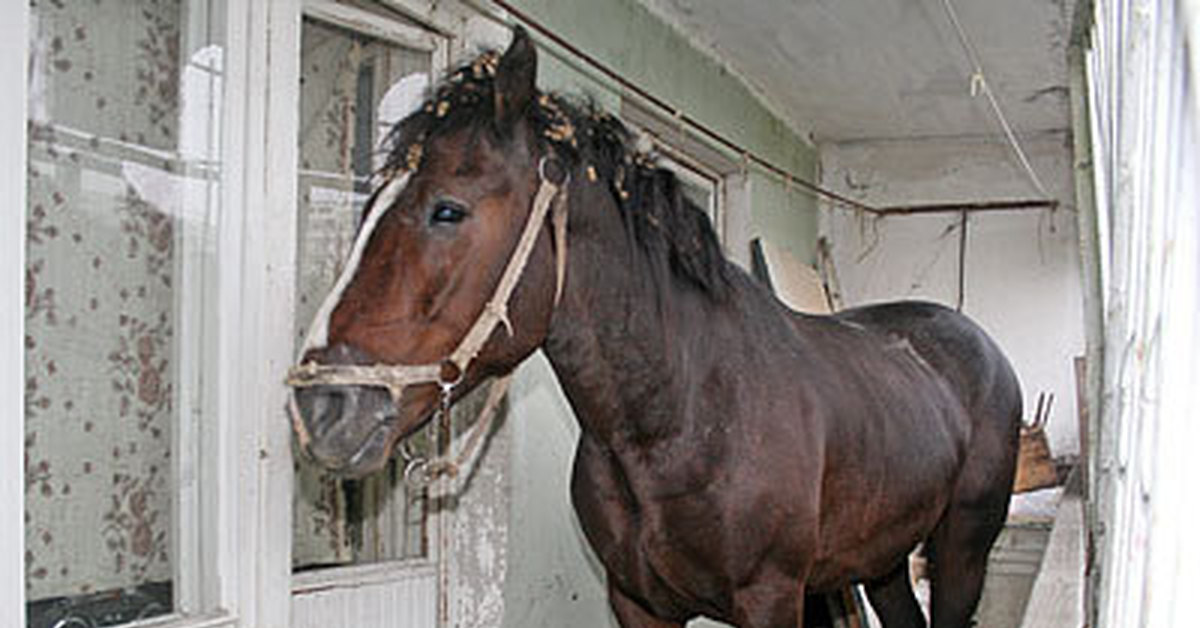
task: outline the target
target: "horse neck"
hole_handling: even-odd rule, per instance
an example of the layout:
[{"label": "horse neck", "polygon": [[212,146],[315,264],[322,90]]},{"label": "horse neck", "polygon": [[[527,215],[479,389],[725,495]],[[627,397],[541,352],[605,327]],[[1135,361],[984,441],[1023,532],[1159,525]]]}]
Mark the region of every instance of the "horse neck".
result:
[{"label": "horse neck", "polygon": [[705,336],[705,326],[715,322],[711,312],[705,312],[707,298],[668,273],[655,273],[650,258],[627,232],[618,209],[602,184],[571,194],[567,284],[544,347],[584,431],[606,440],[631,440],[648,444],[686,429],[679,406],[683,400],[683,357],[690,339]]}]

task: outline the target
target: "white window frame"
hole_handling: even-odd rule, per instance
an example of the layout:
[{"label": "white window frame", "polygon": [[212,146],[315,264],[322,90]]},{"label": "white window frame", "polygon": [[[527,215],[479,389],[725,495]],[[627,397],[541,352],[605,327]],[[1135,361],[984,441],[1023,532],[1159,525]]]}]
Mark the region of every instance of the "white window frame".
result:
[{"label": "white window frame", "polygon": [[705,165],[699,162],[684,150],[664,141],[655,141],[655,150],[659,156],[659,165],[673,172],[681,183],[707,189],[710,193],[709,207],[700,207],[710,218],[712,226],[720,241],[724,243],[725,183],[724,177]]},{"label": "white window frame", "polygon": [[6,98],[0,100],[0,143],[8,148],[0,153],[0,204],[11,209],[0,213],[0,346],[0,418],[0,447],[0,504],[8,504],[0,519],[0,626],[25,626],[24,539],[24,343],[24,259],[26,208],[26,127],[29,9],[29,2],[9,2],[0,11],[0,77],[4,77]]},{"label": "white window frame", "polygon": [[743,163],[732,158],[725,152],[712,146],[700,138],[681,122],[665,117],[650,107],[630,97],[622,97],[619,114],[624,122],[648,138],[653,148],[672,163],[664,164],[682,178],[695,183],[714,184],[712,224],[724,251],[731,260],[745,268],[749,269],[749,246],[751,198],[748,174]]},{"label": "white window frame", "polygon": [[269,2],[232,3],[244,13],[228,17],[230,60],[226,96],[226,155],[225,208],[240,219],[224,221],[221,242],[234,246],[221,258],[234,260],[222,274],[222,320],[240,320],[236,333],[221,334],[222,365],[241,366],[221,371],[219,414],[227,421],[237,416],[223,436],[233,463],[221,467],[240,471],[217,479],[233,493],[224,496],[229,508],[238,513],[221,523],[237,525],[236,536],[226,536],[233,578],[222,583],[223,594],[235,604],[243,626],[286,626],[290,621],[292,452],[290,428],[282,413],[288,395],[281,378],[292,360],[292,327],[277,313],[293,311],[299,110],[295,96],[298,89],[300,33],[300,0],[273,0]]}]

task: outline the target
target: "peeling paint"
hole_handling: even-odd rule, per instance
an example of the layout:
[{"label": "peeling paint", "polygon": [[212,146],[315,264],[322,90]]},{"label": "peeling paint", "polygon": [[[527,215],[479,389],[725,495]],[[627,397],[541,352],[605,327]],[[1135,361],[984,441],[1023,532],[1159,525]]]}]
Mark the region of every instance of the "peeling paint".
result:
[{"label": "peeling paint", "polygon": [[[458,498],[455,505],[450,548],[451,626],[458,628],[495,628],[501,624],[505,610],[504,587],[509,542],[508,519],[511,492],[508,470],[512,438],[508,420],[502,418],[482,452],[469,473],[456,479],[453,489]],[[460,423],[476,418],[487,392],[482,387],[457,405],[455,411],[456,431],[462,435],[468,427]]]}]

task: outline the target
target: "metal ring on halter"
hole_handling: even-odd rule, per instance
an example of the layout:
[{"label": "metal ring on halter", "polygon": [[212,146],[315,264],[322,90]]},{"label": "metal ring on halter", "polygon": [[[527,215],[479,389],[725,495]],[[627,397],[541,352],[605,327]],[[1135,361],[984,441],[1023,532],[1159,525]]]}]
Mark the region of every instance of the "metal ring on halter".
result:
[{"label": "metal ring on halter", "polygon": [[409,461],[403,472],[403,478],[405,485],[414,490],[423,490],[433,483],[433,479],[428,471],[430,464],[430,460],[422,457],[418,457]]},{"label": "metal ring on halter", "polygon": [[448,388],[452,389],[456,387],[464,380],[469,363],[465,366],[460,366],[452,357],[444,360],[439,364],[437,384],[444,390]]},{"label": "metal ring on halter", "polygon": [[546,166],[549,161],[553,160],[557,162],[563,173],[563,179],[561,183],[554,183],[560,187],[566,187],[570,180],[570,173],[565,164],[556,156],[548,154],[541,157],[538,164],[538,172],[540,180],[553,182],[547,175],[546,170]]}]

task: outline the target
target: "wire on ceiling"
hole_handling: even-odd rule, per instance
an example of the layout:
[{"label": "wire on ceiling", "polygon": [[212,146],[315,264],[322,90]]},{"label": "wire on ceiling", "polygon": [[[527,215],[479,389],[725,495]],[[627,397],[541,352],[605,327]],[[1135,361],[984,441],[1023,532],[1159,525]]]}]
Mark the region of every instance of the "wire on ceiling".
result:
[{"label": "wire on ceiling", "polygon": [[967,34],[951,1],[952,0],[941,0],[945,10],[972,67],[971,84],[971,96],[981,93],[985,96],[993,113],[1002,129],[1009,144],[1037,191],[1048,200],[1051,196],[1036,173],[990,87],[977,50]]},{"label": "wire on ceiling", "polygon": [[[481,0],[495,5],[572,56],[580,60],[645,103],[664,112],[680,125],[692,128],[702,136],[740,157],[744,167],[754,164],[778,178],[788,190],[794,185],[830,202],[832,207],[857,210],[878,217],[897,214],[935,213],[969,211],[979,211],[978,202],[928,204],[924,205],[880,208],[847,197],[807,180],[745,148],[674,106],[635,84],[591,55],[570,43],[557,33],[505,0]],[[1058,202],[1051,198],[1030,164],[1009,123],[989,87],[978,56],[949,0],[942,0],[974,70],[972,86],[984,93],[1008,140],[1024,169],[1043,198],[1038,200],[1008,200],[985,203],[988,210],[1031,209],[1041,207],[1057,208]]]}]

